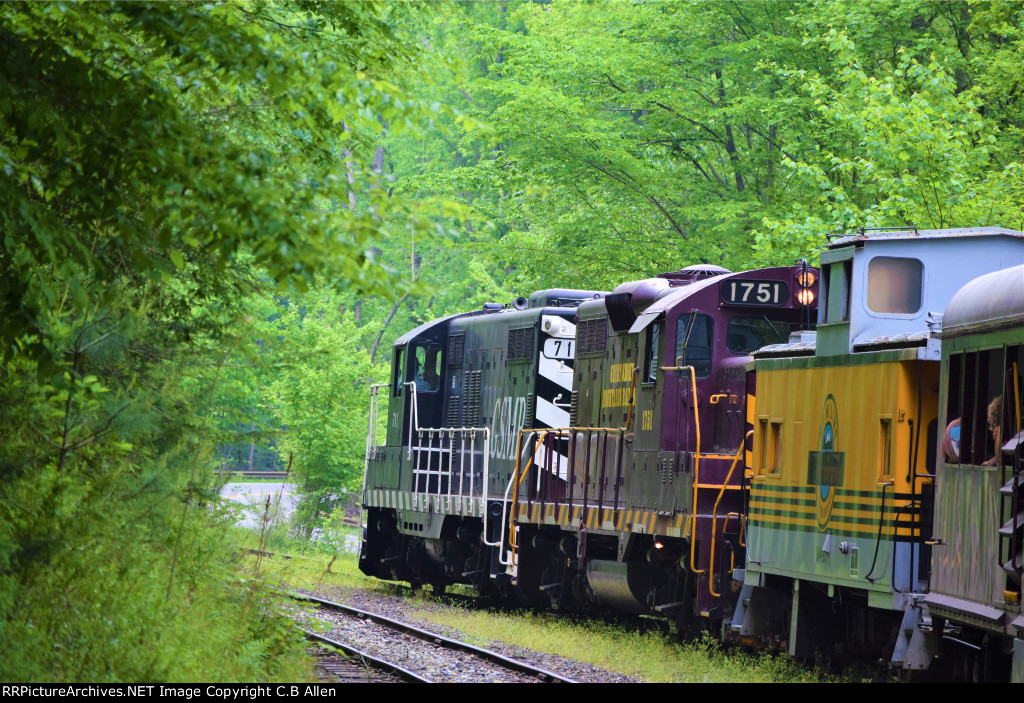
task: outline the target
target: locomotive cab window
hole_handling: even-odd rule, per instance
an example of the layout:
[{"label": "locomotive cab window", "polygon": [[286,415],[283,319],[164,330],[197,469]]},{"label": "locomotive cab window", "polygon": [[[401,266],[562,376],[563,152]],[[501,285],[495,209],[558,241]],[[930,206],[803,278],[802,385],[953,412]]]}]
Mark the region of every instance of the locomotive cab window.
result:
[{"label": "locomotive cab window", "polygon": [[416,386],[417,392],[433,392],[438,390],[442,371],[441,346],[433,342],[415,343],[411,354],[413,377],[412,379]]},{"label": "locomotive cab window", "polygon": [[396,348],[393,364],[392,392],[395,397],[399,396],[402,390],[402,386],[403,374],[402,374],[404,354],[404,348]]},{"label": "locomotive cab window", "polygon": [[676,366],[693,366],[696,377],[701,378],[709,376],[711,372],[712,362],[713,322],[710,316],[696,312],[682,315],[678,318],[676,326],[675,353]]},{"label": "locomotive cab window", "polygon": [[875,257],[869,262],[867,278],[867,305],[870,311],[881,314],[897,314],[904,315],[915,314],[921,309],[922,301],[923,264],[917,259],[889,257]]},{"label": "locomotive cab window", "polygon": [[772,321],[765,317],[755,318],[737,317],[729,321],[726,336],[726,344],[729,351],[734,354],[741,355],[749,355],[752,351],[771,344],[782,344],[788,341],[790,329],[790,324],[783,321]]},{"label": "locomotive cab window", "polygon": [[657,372],[659,368],[660,346],[663,337],[662,330],[664,326],[661,322],[650,327],[648,335],[645,356],[643,382],[650,383],[656,382],[657,378]]}]

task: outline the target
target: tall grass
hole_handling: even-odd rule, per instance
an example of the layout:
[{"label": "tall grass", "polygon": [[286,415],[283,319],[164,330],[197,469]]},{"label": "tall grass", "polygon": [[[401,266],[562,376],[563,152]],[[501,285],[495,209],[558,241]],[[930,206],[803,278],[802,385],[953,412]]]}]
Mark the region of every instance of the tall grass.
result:
[{"label": "tall grass", "polygon": [[591,620],[577,620],[551,613],[466,612],[461,610],[443,609],[420,613],[424,619],[465,632],[481,642],[500,641],[590,664],[648,682],[818,682],[828,678],[784,658],[767,654],[751,654],[736,648],[726,648],[709,635],[696,642],[682,643],[662,633],[650,631],[644,632]]}]

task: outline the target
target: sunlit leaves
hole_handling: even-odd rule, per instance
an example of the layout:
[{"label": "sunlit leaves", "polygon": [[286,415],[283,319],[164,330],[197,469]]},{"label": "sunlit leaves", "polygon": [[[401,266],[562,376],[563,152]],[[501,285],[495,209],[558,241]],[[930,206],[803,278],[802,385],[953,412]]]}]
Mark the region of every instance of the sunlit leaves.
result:
[{"label": "sunlit leaves", "polygon": [[799,82],[801,90],[814,99],[815,109],[811,123],[822,137],[823,147],[810,158],[784,160],[789,190],[789,211],[776,210],[766,217],[757,241],[759,255],[765,262],[799,255],[821,242],[822,233],[848,232],[860,227],[913,226],[923,228],[1020,224],[1020,209],[1008,196],[1006,177],[993,158],[998,151],[1000,129],[994,121],[982,115],[974,90],[960,90],[952,70],[931,58],[922,62],[905,51],[898,51],[896,64],[888,70],[869,73],[862,65],[855,45],[845,33],[832,29],[823,40],[843,63],[838,84],[819,72],[784,72],[785,77]]}]

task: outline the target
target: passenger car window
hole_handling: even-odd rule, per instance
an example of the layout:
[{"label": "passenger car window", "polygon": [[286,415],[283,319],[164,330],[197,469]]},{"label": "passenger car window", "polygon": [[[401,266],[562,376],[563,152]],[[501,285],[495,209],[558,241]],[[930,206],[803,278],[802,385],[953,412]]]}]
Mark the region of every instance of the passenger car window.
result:
[{"label": "passenger car window", "polygon": [[[946,462],[979,466],[999,463],[999,449],[1005,438],[1016,434],[1016,398],[1020,391],[1013,388],[1017,349],[1010,348],[1009,373],[1004,373],[1006,355],[1003,349],[972,351],[951,355],[947,367],[947,422],[942,441],[942,450]],[[1004,397],[1011,397],[1011,403],[1004,404]]]}]

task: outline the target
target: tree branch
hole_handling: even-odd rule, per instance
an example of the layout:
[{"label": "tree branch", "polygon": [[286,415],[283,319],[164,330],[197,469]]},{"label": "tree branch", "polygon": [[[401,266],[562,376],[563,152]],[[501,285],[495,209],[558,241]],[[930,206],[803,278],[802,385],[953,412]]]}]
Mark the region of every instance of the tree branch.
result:
[{"label": "tree branch", "polygon": [[408,294],[405,294],[394,304],[381,329],[379,332],[371,350],[371,364],[374,363],[376,354],[384,333],[404,301],[408,298]]}]

